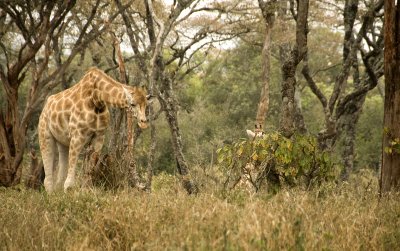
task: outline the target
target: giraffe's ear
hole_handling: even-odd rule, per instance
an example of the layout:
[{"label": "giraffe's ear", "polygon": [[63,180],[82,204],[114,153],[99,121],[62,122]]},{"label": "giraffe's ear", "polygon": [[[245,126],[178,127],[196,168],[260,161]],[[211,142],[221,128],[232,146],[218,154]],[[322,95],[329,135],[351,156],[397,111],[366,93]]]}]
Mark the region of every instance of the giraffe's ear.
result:
[{"label": "giraffe's ear", "polygon": [[151,103],[157,98],[153,95],[150,94],[146,96],[146,98],[149,104],[150,103]]}]

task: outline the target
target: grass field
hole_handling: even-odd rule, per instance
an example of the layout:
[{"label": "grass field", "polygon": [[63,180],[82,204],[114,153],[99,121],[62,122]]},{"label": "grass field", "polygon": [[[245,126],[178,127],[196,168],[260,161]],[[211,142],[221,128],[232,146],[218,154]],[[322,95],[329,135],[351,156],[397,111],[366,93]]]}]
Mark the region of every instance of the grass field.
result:
[{"label": "grass field", "polygon": [[328,186],[310,191],[284,190],[273,196],[261,193],[251,197],[240,189],[225,196],[216,189],[203,187],[202,192],[196,196],[187,196],[173,176],[156,176],[152,194],[128,189],[115,192],[107,192],[99,190],[77,190],[66,193],[48,195],[44,192],[21,189],[0,189],[0,250],[7,250],[400,250],[400,196],[393,194],[381,199],[377,195],[377,178],[355,177],[348,183],[337,186]]}]

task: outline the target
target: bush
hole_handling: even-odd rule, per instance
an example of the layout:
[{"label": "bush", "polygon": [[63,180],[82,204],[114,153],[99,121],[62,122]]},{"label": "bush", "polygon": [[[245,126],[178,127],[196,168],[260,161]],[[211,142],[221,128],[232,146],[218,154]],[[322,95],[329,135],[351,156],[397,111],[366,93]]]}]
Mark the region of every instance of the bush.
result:
[{"label": "bush", "polygon": [[264,137],[251,140],[243,140],[223,147],[218,150],[218,161],[221,168],[226,177],[224,184],[224,188],[231,189],[237,185],[243,183],[244,178],[247,185],[256,191],[263,187],[276,191],[283,186],[302,186],[309,187],[315,185],[321,184],[321,182],[334,180],[338,174],[338,166],[333,162],[328,153],[319,151],[316,138],[308,135],[295,135],[290,139],[286,138],[278,132],[274,132],[265,135]]}]

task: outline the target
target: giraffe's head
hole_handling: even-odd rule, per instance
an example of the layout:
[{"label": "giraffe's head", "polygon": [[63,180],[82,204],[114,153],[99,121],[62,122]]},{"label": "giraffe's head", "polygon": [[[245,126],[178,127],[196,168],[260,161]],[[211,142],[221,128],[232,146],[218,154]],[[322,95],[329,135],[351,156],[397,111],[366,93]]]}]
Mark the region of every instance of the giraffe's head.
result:
[{"label": "giraffe's head", "polygon": [[147,94],[145,89],[139,87],[135,87],[126,86],[124,89],[126,99],[128,106],[129,107],[127,107],[129,111],[133,112],[134,116],[137,118],[139,127],[143,129],[147,128],[147,122],[148,120],[146,116],[146,108],[149,103],[154,99],[154,96],[148,95]]},{"label": "giraffe's head", "polygon": [[250,139],[261,138],[263,137],[265,133],[264,132],[262,128],[262,125],[257,126],[257,125],[256,123],[254,132],[250,130],[246,130],[246,132],[247,134]]}]

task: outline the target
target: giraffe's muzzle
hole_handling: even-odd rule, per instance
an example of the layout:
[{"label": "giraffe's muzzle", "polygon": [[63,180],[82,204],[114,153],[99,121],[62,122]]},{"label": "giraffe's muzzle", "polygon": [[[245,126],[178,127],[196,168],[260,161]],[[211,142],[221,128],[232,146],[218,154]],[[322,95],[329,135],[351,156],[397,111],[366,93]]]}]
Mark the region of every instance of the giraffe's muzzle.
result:
[{"label": "giraffe's muzzle", "polygon": [[145,129],[149,126],[148,125],[147,121],[141,120],[143,121],[139,121],[138,124],[138,125],[141,129]]}]

